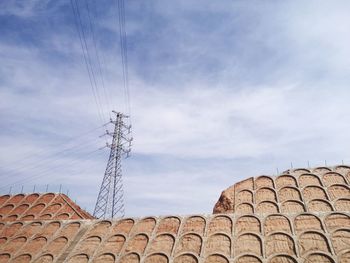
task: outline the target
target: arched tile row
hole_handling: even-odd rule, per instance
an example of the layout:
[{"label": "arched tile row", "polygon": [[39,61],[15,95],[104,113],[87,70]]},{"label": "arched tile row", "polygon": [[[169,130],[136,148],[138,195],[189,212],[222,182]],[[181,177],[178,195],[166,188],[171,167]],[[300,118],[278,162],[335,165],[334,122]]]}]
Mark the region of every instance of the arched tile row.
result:
[{"label": "arched tile row", "polygon": [[320,214],[304,213],[293,216],[287,216],[277,213],[263,216],[245,215],[225,215],[177,217],[173,217],[134,219],[125,219],[117,221],[100,220],[75,222],[63,221],[42,222],[38,221],[18,224],[19,222],[4,224],[1,229],[11,237],[0,242],[4,258],[6,253],[10,255],[12,259],[20,255],[29,254],[34,262],[46,259],[49,263],[52,258],[56,259],[73,240],[82,227],[86,230],[79,243],[75,246],[70,255],[69,262],[76,262],[88,259],[98,262],[114,262],[114,260],[132,260],[146,262],[164,262],[168,260],[181,262],[181,257],[191,260],[197,260],[202,257],[204,262],[215,260],[224,263],[226,259],[232,262],[243,262],[244,258],[257,259],[265,258],[269,262],[278,262],[283,259],[293,263],[293,259],[303,257],[312,260],[325,259],[328,255],[331,259],[336,255],[344,255],[346,259],[348,246],[350,242],[350,215],[346,213],[333,212]]},{"label": "arched tile row", "polygon": [[85,218],[91,219],[92,217],[87,213],[82,210],[67,197],[63,194],[48,193],[42,194],[33,193],[28,195],[20,194],[11,196],[7,195],[0,197],[0,221],[28,221],[36,219],[46,220],[55,219],[59,219],[63,220],[68,219],[80,219]]},{"label": "arched tile row", "polygon": [[[241,214],[266,214],[278,212],[294,214],[304,212],[349,211],[350,203],[350,190],[348,177],[350,176],[350,168],[345,166],[339,166],[332,169],[325,167],[319,167],[312,170],[304,169],[296,169],[287,173],[276,177],[270,176],[261,176],[254,178],[250,178],[234,185],[234,190],[233,207],[234,213]],[[338,202],[339,198],[343,200]]]}]

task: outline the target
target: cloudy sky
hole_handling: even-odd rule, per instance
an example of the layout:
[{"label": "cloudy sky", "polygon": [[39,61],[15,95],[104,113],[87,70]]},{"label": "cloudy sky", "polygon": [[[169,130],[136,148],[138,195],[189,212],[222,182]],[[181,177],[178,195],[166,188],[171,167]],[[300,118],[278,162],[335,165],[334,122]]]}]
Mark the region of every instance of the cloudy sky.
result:
[{"label": "cloudy sky", "polygon": [[[162,0],[125,0],[125,7],[131,111],[134,141],[132,157],[123,162],[126,211],[127,216],[204,213],[210,213],[222,190],[245,177],[266,174],[271,175],[290,168],[292,162],[294,167],[316,166],[350,163],[350,87],[350,1],[316,1],[232,0],[228,1]],[[77,0],[98,85],[99,104],[95,102],[69,0],[0,1],[0,165],[1,193],[20,192],[43,191],[59,191],[59,186],[84,208],[92,212],[108,157],[108,150],[97,150],[106,143],[106,139],[98,137],[106,130],[101,126],[108,121],[110,110],[127,111],[123,87],[119,35],[119,27],[115,0],[92,1],[88,0],[101,68],[99,73],[97,60],[89,24],[86,0]]]}]

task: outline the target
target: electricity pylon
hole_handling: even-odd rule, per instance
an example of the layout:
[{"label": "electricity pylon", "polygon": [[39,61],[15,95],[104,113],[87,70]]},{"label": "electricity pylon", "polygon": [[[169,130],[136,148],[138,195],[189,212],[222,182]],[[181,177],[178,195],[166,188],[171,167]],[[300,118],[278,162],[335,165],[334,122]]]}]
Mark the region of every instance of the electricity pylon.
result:
[{"label": "electricity pylon", "polygon": [[127,125],[124,120],[129,117],[121,113],[113,111],[115,115],[115,119],[111,118],[110,123],[114,124],[114,129],[113,134],[107,130],[104,135],[108,135],[112,137],[112,144],[106,144],[106,147],[110,148],[110,154],[97,200],[94,211],[94,216],[98,218],[108,218],[123,217],[125,212],[124,203],[124,197],[121,163],[122,159],[130,156],[132,138],[131,135],[131,125]]}]

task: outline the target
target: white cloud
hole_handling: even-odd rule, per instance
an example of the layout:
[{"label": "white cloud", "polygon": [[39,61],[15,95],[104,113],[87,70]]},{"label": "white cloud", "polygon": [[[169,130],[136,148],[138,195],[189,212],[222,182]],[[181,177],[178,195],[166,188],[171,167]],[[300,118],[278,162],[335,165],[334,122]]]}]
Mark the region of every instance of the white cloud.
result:
[{"label": "white cloud", "polygon": [[[173,2],[167,7],[165,2],[155,2],[150,8],[154,20],[137,18],[138,4],[131,6],[127,23],[132,25],[129,35],[131,99],[135,142],[132,158],[125,162],[125,182],[128,213],[132,215],[203,212],[210,212],[221,190],[238,180],[261,173],[273,174],[276,169],[285,170],[291,161],[297,166],[305,166],[308,160],[314,165],[321,165],[325,158],[329,164],[339,163],[343,159],[350,162],[349,148],[348,63],[349,48],[347,4],[333,5],[303,2],[272,5],[258,5],[252,10],[252,3],[238,1],[228,4],[206,3],[200,6],[195,2]],[[40,31],[45,37],[44,46],[31,47],[17,43],[0,42],[0,100],[2,129],[0,133],[2,172],[10,167],[22,173],[18,178],[5,177],[15,180],[37,175],[47,175],[29,183],[58,185],[61,181],[70,188],[71,195],[89,209],[93,207],[106,161],[104,156],[91,155],[87,159],[86,154],[104,145],[98,138],[102,130],[97,130],[70,145],[84,145],[84,151],[53,155],[44,163],[43,158],[68,147],[64,143],[68,138],[91,129],[101,124],[92,95],[77,37],[72,34],[70,26],[63,24],[60,33]],[[100,51],[105,60],[106,84],[110,91],[110,98],[119,111],[124,105],[120,67],[115,45],[112,50],[107,47]],[[14,14],[23,18],[36,15],[33,9],[38,3],[33,2],[22,7],[11,2],[0,14]],[[107,17],[98,23],[102,29],[112,33],[114,20]],[[209,30],[195,19],[204,18],[212,21],[215,26]]]}]

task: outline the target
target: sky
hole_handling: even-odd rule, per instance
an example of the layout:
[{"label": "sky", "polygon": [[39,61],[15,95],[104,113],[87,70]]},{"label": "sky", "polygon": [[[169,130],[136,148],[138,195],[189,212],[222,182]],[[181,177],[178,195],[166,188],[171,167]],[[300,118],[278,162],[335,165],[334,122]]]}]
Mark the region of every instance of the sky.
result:
[{"label": "sky", "polygon": [[[350,163],[350,87],[350,30],[350,1],[302,0],[277,1],[239,0],[221,1],[169,0],[126,0],[125,5],[130,101],[130,109],[124,93],[122,63],[120,49],[118,15],[115,0],[77,0],[92,64],[97,80],[97,100],[92,90],[70,0],[9,0],[0,2],[0,193],[60,191],[66,193],[82,207],[92,213],[108,158],[108,148],[101,149],[110,138],[100,137],[105,131],[111,110],[130,113],[134,140],[131,157],[123,161],[123,177],[125,197],[126,216],[209,214],[223,190],[236,182],[251,176],[274,175],[290,168]],[[91,20],[95,41],[89,26]],[[88,19],[87,5],[92,19]],[[101,67],[99,72],[98,57]]]}]

